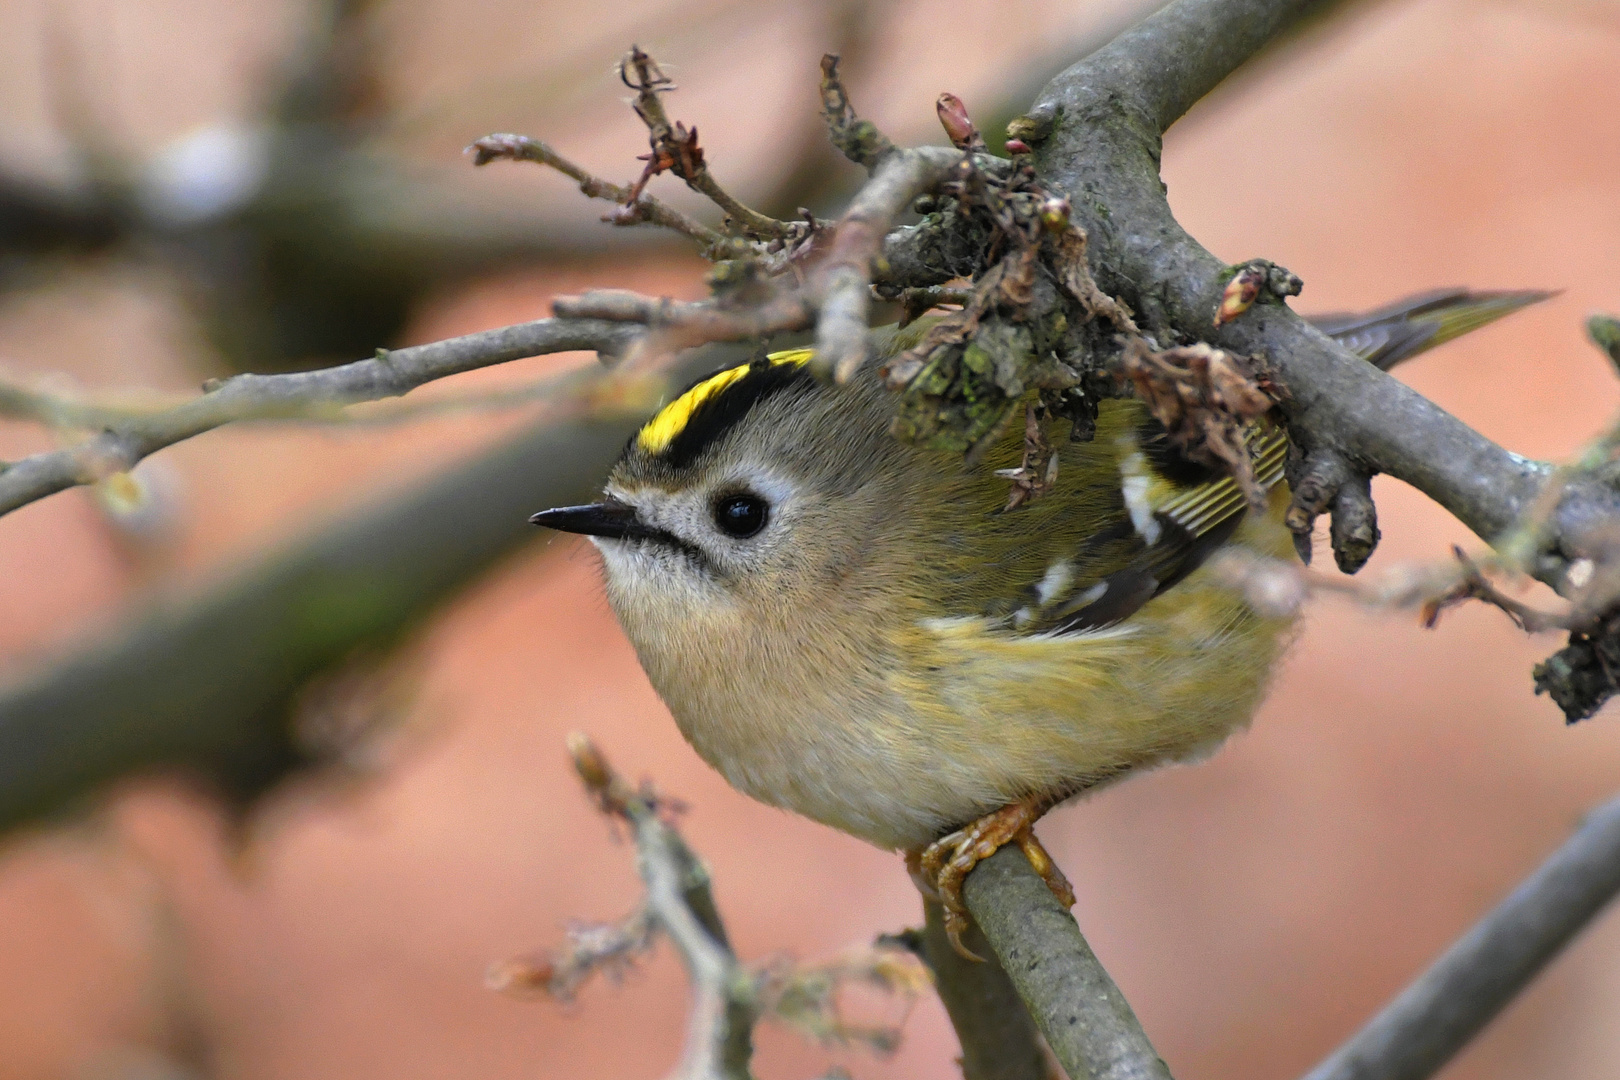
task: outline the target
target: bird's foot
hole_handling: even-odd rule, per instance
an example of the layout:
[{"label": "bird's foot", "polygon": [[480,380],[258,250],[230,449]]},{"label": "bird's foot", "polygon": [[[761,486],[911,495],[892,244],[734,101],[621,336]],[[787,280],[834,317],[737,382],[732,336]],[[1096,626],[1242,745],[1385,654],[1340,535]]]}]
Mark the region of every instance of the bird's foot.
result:
[{"label": "bird's foot", "polygon": [[963,945],[961,935],[971,923],[961,892],[963,881],[976,865],[1009,843],[1016,843],[1059,901],[1066,907],[1076,903],[1071,885],[1033,833],[1033,826],[1049,805],[1046,799],[1023,799],[982,817],[917,852],[907,853],[907,865],[924,895],[943,904],[946,934],[956,952],[970,960],[983,960]]}]

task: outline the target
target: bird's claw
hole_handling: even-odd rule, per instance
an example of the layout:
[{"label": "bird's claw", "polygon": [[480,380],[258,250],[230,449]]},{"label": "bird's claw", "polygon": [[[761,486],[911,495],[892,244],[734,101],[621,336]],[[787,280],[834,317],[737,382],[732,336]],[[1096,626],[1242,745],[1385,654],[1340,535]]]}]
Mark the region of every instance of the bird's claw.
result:
[{"label": "bird's claw", "polygon": [[1071,885],[1033,833],[1032,826],[1045,808],[1035,800],[1023,800],[997,810],[940,839],[919,852],[908,853],[907,864],[925,897],[938,900],[944,908],[944,926],[948,940],[957,953],[973,961],[984,960],[967,948],[960,937],[972,923],[961,894],[963,881],[976,865],[1008,843],[1016,843],[1059,901],[1067,908],[1076,902]]}]

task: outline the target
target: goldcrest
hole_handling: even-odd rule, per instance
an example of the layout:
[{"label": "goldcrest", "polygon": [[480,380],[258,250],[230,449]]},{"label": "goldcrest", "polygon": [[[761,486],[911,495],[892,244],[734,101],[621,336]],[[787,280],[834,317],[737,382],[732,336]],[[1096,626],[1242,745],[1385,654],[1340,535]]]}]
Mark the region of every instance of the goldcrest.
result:
[{"label": "goldcrest", "polygon": [[[1025,434],[1018,424],[971,469],[960,455],[902,443],[890,434],[897,399],[869,369],[846,386],[816,380],[801,349],[709,375],[669,402],[633,438],[609,476],[602,502],[538,513],[535,523],[592,537],[603,557],[608,598],[650,679],[692,746],[743,793],[908,855],[945,900],[953,941],[966,925],[959,883],[981,855],[1017,841],[1061,896],[1068,887],[1029,831],[1036,818],[1061,801],[1150,766],[1204,756],[1249,721],[1288,634],[1289,620],[1254,610],[1206,564],[1225,545],[1282,558],[1292,550],[1281,521],[1284,436],[1257,430],[1250,442],[1257,478],[1272,491],[1268,510],[1253,514],[1232,479],[1183,455],[1137,400],[1102,401],[1093,439],[1070,442],[1066,421],[1046,420],[1059,465],[1051,491],[1008,512],[1008,483],[994,472],[1019,465]],[[1498,317],[1543,295],[1447,293],[1412,299],[1366,317],[1336,317],[1327,328],[1373,362],[1390,363]]]}]

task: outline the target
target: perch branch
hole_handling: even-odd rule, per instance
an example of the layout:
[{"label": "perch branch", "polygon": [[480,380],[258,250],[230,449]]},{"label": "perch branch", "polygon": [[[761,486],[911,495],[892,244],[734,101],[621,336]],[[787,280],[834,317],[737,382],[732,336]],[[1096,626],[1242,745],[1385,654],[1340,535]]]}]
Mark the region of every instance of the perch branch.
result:
[{"label": "perch branch", "polygon": [[1307,1075],[1306,1080],[1425,1080],[1436,1073],[1510,1002],[1620,891],[1620,798],[1593,810],[1575,834],[1496,908],[1471,929],[1365,1027]]},{"label": "perch branch", "polygon": [[161,412],[123,419],[76,446],[29,456],[0,469],[0,515],[72,486],[92,483],[128,469],[153,452],[233,421],[307,415],[311,410],[402,395],[423,384],[458,373],[534,355],[590,349],[610,355],[622,352],[644,331],[634,325],[596,320],[550,319],[515,325],[387,352],[370,359],[313,371],[270,375],[244,374],[207,385],[203,395]]},{"label": "perch branch", "polygon": [[1062,906],[1019,849],[1009,846],[980,863],[966,878],[963,893],[968,909],[1068,1076],[1104,1080],[1170,1080],[1170,1073],[1147,1038],[1128,1003],[1087,944],[1070,912]]},{"label": "perch branch", "polygon": [[970,961],[953,947],[945,931],[943,907],[937,902],[925,901],[925,925],[921,932],[913,930],[904,935],[907,944],[921,955],[933,973],[936,989],[959,1039],[963,1080],[1053,1080],[1038,1032],[1014,985],[975,925],[970,925],[963,935],[964,944],[984,961]]}]

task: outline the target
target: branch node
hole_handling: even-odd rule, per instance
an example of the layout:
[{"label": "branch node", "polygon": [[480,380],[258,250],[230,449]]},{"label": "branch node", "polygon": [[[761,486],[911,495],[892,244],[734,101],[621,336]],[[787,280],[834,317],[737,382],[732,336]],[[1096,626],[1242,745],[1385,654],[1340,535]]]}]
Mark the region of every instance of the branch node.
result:
[{"label": "branch node", "polygon": [[1267,299],[1279,302],[1288,297],[1299,295],[1303,288],[1302,279],[1284,268],[1263,259],[1257,259],[1228,269],[1231,275],[1224,288],[1214,318],[1214,326],[1218,328],[1236,319],[1257,302],[1263,302]]},{"label": "branch node", "polygon": [[1330,536],[1337,565],[1343,573],[1354,574],[1362,568],[1375,549],[1380,537],[1370,490],[1371,474],[1354,466],[1338,452],[1321,450],[1305,453],[1291,447],[1287,473],[1292,495],[1283,523],[1294,534],[1295,548],[1304,564],[1310,564],[1310,539],[1316,518],[1324,513],[1332,513]]},{"label": "branch node", "polygon": [[1032,147],[1042,144],[1051,134],[1060,110],[1054,103],[1044,102],[1033,109],[1027,114],[1016,117],[1008,123],[1006,131],[1009,139],[1022,142]]}]

